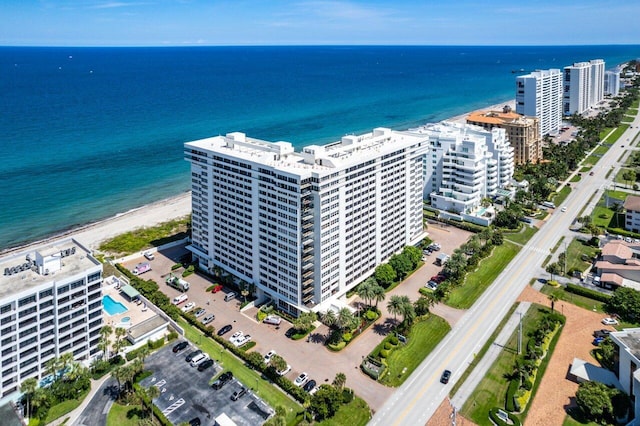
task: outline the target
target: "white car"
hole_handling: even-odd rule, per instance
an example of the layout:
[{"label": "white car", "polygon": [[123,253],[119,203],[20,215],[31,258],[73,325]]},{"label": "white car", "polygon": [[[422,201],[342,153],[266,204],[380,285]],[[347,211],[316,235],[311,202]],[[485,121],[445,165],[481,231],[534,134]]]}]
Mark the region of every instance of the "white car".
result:
[{"label": "white car", "polygon": [[229,338],[229,340],[233,345],[235,342],[236,341],[244,336],[244,333],[241,331],[239,331],[235,333]]},{"label": "white car", "polygon": [[562,212],[566,212],[567,211],[567,207],[565,206],[564,205],[561,209]]},{"label": "white car", "polygon": [[264,356],[264,361],[267,365],[268,364],[273,356],[274,354],[275,356],[276,352],[275,350],[271,350],[266,354]]},{"label": "white car", "polygon": [[304,372],[303,372],[295,379],[294,384],[299,387],[303,385],[308,379],[308,373]]},{"label": "white car", "polygon": [[154,254],[152,252],[148,251],[144,253],[144,257],[148,260],[154,260],[155,258]]},{"label": "white car", "polygon": [[247,343],[252,339],[251,335],[243,335],[243,336],[236,340],[237,341],[231,342],[237,347],[239,347]]},{"label": "white car", "polygon": [[278,375],[283,376],[287,374],[291,369],[291,367],[288,363],[286,367],[284,370],[278,371],[277,372]]},{"label": "white car", "polygon": [[181,308],[184,313],[189,312],[194,309],[196,305],[195,302],[190,302]]},{"label": "white car", "polygon": [[601,320],[602,324],[607,325],[618,325],[618,321],[617,320],[613,318],[608,317]]}]

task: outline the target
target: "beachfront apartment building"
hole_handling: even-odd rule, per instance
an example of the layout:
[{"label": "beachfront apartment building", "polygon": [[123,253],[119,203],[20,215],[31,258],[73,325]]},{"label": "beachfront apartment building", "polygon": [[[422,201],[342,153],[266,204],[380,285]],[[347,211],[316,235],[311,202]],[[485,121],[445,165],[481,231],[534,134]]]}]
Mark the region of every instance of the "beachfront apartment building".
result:
[{"label": "beachfront apartment building", "polygon": [[501,111],[476,111],[469,114],[466,120],[468,124],[480,126],[487,130],[491,130],[494,128],[501,128],[505,129],[507,138],[514,151],[514,163],[518,164],[537,163],[543,159],[542,141],[539,131],[539,120],[535,117],[530,117],[524,116],[512,111],[510,107],[506,107]]},{"label": "beachfront apartment building", "polygon": [[493,220],[492,212],[482,207],[482,199],[494,197],[498,194],[498,190],[510,187],[514,171],[514,150],[507,140],[505,129],[495,128],[488,130],[478,126],[447,121],[435,124],[430,124],[409,131],[417,134],[428,136],[430,150],[425,159],[424,167],[425,179],[424,198],[430,200],[431,206],[443,214],[450,213],[460,219],[487,225]]},{"label": "beachfront apartment building", "polygon": [[47,362],[66,353],[72,353],[75,360],[89,360],[100,352],[97,347],[103,322],[102,303],[102,264],[93,257],[90,251],[72,238],[68,238],[0,257],[0,271],[4,271],[0,278],[0,361],[0,390],[2,398],[10,398],[18,394],[20,386],[26,379],[34,377],[40,380],[40,385],[45,386],[48,382]]},{"label": "beachfront apartment building", "polygon": [[271,299],[279,309],[294,315],[310,310],[324,310],[334,300],[372,274],[377,266],[408,245],[415,244],[423,238],[423,159],[430,145],[424,136],[378,128],[367,134],[346,136],[334,143],[307,146],[297,153],[290,142],[271,142],[250,138],[240,132],[184,143],[185,160],[191,163],[192,193],[192,242],[189,248],[202,269],[213,271],[220,267],[245,282],[256,284],[259,300]]},{"label": "beachfront apartment building", "polygon": [[606,95],[613,96],[618,96],[620,91],[620,68],[615,68],[617,69],[607,71],[605,72],[604,91]]},{"label": "beachfront apartment building", "polygon": [[564,68],[563,85],[563,115],[582,114],[602,101],[604,97],[605,65],[604,61],[600,59],[595,59],[588,62],[579,62]]},{"label": "beachfront apartment building", "polygon": [[522,115],[535,117],[539,119],[540,135],[544,136],[558,131],[561,126],[562,121],[563,91],[563,73],[558,69],[550,69],[548,70],[539,70],[516,78],[516,112]]}]

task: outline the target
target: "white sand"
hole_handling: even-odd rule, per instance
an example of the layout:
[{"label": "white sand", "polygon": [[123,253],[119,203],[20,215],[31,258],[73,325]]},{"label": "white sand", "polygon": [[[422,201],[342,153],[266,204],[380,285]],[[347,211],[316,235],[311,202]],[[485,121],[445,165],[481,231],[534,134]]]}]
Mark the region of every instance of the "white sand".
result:
[{"label": "white sand", "polygon": [[[147,226],[151,226],[191,214],[191,192],[183,194],[156,202],[101,221],[84,226],[47,239],[9,250],[7,252],[21,250],[25,248],[39,245],[46,241],[50,241],[65,238],[70,236],[89,248],[95,250],[101,242],[128,231]],[[481,110],[502,110],[504,105],[510,105],[515,111],[515,100],[512,100],[483,108]],[[447,121],[464,122],[469,113],[447,119]]]}]

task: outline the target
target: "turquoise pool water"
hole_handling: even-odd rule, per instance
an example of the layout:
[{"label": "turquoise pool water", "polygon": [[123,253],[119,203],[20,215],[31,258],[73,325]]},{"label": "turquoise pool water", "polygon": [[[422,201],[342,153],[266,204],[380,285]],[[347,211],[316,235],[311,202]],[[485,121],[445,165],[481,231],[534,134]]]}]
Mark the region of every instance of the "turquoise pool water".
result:
[{"label": "turquoise pool water", "polygon": [[123,305],[123,304],[112,299],[108,294],[103,297],[103,307],[107,314],[111,316],[123,313],[129,310]]}]

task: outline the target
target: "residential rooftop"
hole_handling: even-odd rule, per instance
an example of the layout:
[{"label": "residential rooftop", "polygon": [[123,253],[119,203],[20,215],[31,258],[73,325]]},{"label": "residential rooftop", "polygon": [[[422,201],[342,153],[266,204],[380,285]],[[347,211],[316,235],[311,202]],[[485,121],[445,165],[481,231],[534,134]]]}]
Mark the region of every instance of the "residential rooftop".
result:
[{"label": "residential rooftop", "polygon": [[41,246],[14,253],[0,258],[0,299],[34,288],[49,282],[60,281],[73,276],[101,264],[92,256],[91,251],[72,238],[63,240],[48,243]]},{"label": "residential rooftop", "polygon": [[621,331],[611,333],[621,342],[628,348],[630,353],[637,359],[640,360],[640,328],[632,328],[628,329],[625,329]]},{"label": "residential rooftop", "polygon": [[636,211],[640,211],[640,197],[631,195],[628,195],[624,203],[624,208],[627,210]]}]

